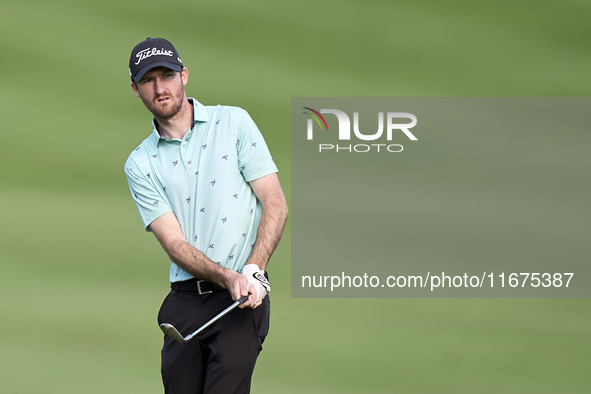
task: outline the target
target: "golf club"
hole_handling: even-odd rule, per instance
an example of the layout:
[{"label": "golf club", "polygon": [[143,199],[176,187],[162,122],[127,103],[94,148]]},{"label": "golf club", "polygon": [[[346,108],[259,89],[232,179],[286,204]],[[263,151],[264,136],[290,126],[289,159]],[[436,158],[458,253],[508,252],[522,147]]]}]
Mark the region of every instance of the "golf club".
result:
[{"label": "golf club", "polygon": [[160,327],[163,332],[170,337],[180,343],[186,343],[203,330],[208,327],[226,314],[234,309],[238,306],[247,301],[248,296],[243,296],[202,326],[190,335],[183,337],[176,328],[172,325],[168,323],[164,323],[160,324]]}]

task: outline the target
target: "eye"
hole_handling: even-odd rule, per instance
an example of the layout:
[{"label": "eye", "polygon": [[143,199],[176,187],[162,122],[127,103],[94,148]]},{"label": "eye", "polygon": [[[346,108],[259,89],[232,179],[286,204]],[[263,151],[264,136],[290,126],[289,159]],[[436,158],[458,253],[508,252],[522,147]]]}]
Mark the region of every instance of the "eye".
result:
[{"label": "eye", "polygon": [[166,78],[170,78],[174,76],[176,74],[173,72],[168,72],[170,73],[166,73],[165,76]]},{"label": "eye", "polygon": [[139,82],[142,84],[146,84],[152,82],[152,79],[150,78],[147,78],[143,79]]}]

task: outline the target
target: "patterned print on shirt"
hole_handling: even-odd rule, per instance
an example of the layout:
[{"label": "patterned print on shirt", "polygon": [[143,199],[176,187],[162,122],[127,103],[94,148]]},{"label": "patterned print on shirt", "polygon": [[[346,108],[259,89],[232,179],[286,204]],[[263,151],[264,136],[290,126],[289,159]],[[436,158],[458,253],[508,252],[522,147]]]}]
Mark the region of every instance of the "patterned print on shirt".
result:
[{"label": "patterned print on shirt", "polygon": [[202,208],[201,208],[200,212],[205,213],[205,207],[204,207]]},{"label": "patterned print on shirt", "polygon": [[150,157],[157,158],[158,154],[155,154]]},{"label": "patterned print on shirt", "polygon": [[202,149],[206,149],[207,145],[208,144],[204,144],[202,147]]},{"label": "patterned print on shirt", "polygon": [[177,160],[172,163],[174,167],[175,166],[178,164],[178,160]]},{"label": "patterned print on shirt", "polygon": [[225,217],[221,219],[222,223],[226,223],[227,219],[227,217]]},{"label": "patterned print on shirt", "polygon": [[191,198],[190,197],[186,199],[185,199],[187,203],[190,203]]},{"label": "patterned print on shirt", "polygon": [[225,155],[221,158],[224,160],[228,160],[228,155]]},{"label": "patterned print on shirt", "polygon": [[216,182],[215,178],[212,182],[211,180],[211,185],[214,186]]},{"label": "patterned print on shirt", "polygon": [[234,194],[233,197],[237,199],[238,199],[238,194]]}]

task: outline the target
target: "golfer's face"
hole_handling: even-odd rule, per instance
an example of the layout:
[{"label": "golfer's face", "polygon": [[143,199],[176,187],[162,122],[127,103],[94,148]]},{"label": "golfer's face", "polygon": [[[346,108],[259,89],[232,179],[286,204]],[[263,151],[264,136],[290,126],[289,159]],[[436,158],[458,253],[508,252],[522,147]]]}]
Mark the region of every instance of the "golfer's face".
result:
[{"label": "golfer's face", "polygon": [[174,116],[180,110],[184,96],[184,86],[186,83],[186,68],[181,72],[176,72],[164,67],[158,67],[147,72],[138,83],[137,88],[133,87],[137,96],[141,98],[146,107],[158,118],[165,119]]}]

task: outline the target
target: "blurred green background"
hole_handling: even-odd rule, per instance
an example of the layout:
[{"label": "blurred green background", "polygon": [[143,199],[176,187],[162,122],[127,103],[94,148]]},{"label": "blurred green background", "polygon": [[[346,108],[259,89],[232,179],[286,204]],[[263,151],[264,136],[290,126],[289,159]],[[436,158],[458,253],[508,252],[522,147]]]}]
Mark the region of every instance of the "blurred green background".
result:
[{"label": "blurred green background", "polygon": [[[159,372],[160,333],[155,315],[168,289],[166,257],[151,234],[145,234],[128,189],[122,166],[128,155],[150,132],[150,115],[130,89],[127,62],[132,47],[147,37],[164,37],[174,42],[191,74],[187,93],[205,104],[237,105],[246,108],[263,131],[280,171],[280,180],[290,201],[290,99],[300,96],[588,96],[590,91],[591,31],[588,27],[589,1],[406,2],[378,1],[217,1],[35,1],[3,2],[0,8],[0,107],[2,123],[0,135],[0,393],[162,393]],[[271,331],[255,371],[252,393],[580,393],[589,391],[590,303],[588,299],[290,299],[290,233],[289,226],[269,268],[273,286]]]}]

